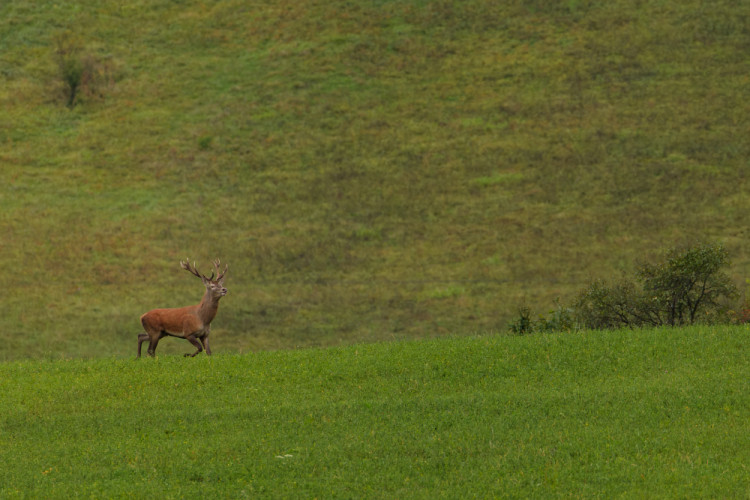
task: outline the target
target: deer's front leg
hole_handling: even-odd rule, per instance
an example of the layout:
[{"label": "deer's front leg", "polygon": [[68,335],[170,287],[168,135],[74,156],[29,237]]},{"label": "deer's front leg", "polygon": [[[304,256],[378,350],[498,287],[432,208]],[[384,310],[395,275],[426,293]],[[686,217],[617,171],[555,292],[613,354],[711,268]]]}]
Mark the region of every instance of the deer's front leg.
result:
[{"label": "deer's front leg", "polygon": [[207,331],[203,336],[199,337],[199,341],[200,340],[207,355],[211,356],[211,351],[209,345],[209,332]]},{"label": "deer's front leg", "polygon": [[193,354],[186,353],[184,356],[187,357],[193,357],[200,353],[203,349],[201,345],[196,338],[194,334],[191,334],[191,335],[184,337],[193,344],[197,349]]}]

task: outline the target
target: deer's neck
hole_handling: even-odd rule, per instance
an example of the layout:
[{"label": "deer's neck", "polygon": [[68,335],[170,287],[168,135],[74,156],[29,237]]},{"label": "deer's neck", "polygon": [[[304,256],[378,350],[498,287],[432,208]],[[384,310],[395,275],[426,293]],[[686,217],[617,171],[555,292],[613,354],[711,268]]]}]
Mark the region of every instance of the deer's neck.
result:
[{"label": "deer's neck", "polygon": [[198,313],[204,325],[209,325],[216,315],[220,297],[214,297],[207,289],[198,307]]}]

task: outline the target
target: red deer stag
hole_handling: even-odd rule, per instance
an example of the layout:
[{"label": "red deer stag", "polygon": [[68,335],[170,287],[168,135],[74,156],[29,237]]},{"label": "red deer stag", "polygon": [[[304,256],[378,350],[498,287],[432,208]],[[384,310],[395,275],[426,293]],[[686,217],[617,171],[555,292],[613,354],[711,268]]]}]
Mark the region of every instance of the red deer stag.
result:
[{"label": "red deer stag", "polygon": [[194,264],[190,265],[189,260],[185,262],[180,262],[181,267],[201,279],[207,290],[199,304],[178,308],[154,309],[141,316],[141,322],[146,333],[138,334],[138,357],[141,356],[142,342],[149,341],[148,354],[153,357],[159,340],[166,336],[173,336],[187,339],[197,348],[196,352],[184,355],[194,357],[204,349],[207,355],[211,354],[209,343],[210,323],[217,314],[219,300],[229,292],[224,286],[224,277],[228,266],[220,273],[220,262],[217,258],[213,263],[217,275],[215,280],[213,271],[210,279],[199,273]]}]

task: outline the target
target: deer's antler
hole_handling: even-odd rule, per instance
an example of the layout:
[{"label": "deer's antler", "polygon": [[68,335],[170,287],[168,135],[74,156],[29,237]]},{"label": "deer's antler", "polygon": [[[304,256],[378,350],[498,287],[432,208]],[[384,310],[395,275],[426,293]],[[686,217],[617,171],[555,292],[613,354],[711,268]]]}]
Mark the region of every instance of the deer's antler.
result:
[{"label": "deer's antler", "polygon": [[[217,275],[216,280],[217,282],[222,281],[226,272],[228,268],[228,265],[225,265],[225,268],[223,272],[220,272],[220,259],[213,260],[213,264]],[[212,278],[213,276],[213,271],[212,273]]]},{"label": "deer's antler", "polygon": [[186,259],[186,262],[180,261],[180,264],[183,269],[188,271],[203,280],[208,279],[200,273],[199,272],[196,267],[194,262],[192,266],[190,264],[189,259]]},{"label": "deer's antler", "polygon": [[[214,270],[212,273],[210,278],[209,278],[199,272],[195,266],[195,262],[191,265],[188,258],[186,261],[179,261],[182,268],[190,272],[203,280],[209,281],[215,281],[217,282],[222,281],[229,265],[225,265],[225,268],[223,272],[220,272],[220,259],[213,260]],[[214,276],[217,278],[214,280]]]}]

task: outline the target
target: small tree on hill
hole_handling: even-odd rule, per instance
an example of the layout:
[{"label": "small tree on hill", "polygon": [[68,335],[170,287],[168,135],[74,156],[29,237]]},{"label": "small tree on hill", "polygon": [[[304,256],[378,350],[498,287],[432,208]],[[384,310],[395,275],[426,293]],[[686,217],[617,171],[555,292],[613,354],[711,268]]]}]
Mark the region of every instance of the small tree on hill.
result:
[{"label": "small tree on hill", "polygon": [[663,324],[674,326],[696,323],[702,313],[710,314],[720,307],[722,299],[734,297],[737,292],[728,275],[721,270],[729,265],[728,252],[720,245],[705,244],[680,251],[672,250],[664,263],[653,265],[646,264],[639,269],[638,276],[643,284],[643,291],[646,297],[653,297],[653,302],[658,306],[659,318]]},{"label": "small tree on hill", "polygon": [[613,285],[598,280],[581,292],[574,306],[579,324],[584,327],[597,329],[608,328],[670,325],[681,326],[714,319],[723,308],[722,304],[725,300],[736,296],[737,290],[723,269],[729,266],[728,253],[721,244],[702,244],[691,247],[671,250],[664,262],[657,264],[643,264],[635,275],[640,284],[625,280]]},{"label": "small tree on hill", "polygon": [[64,98],[67,106],[72,109],[79,101],[82,96],[89,98],[102,98],[105,90],[113,85],[113,69],[111,61],[104,61],[85,48],[82,40],[69,31],[63,31],[53,36],[54,48],[54,57],[59,69],[59,74],[63,87]]}]

